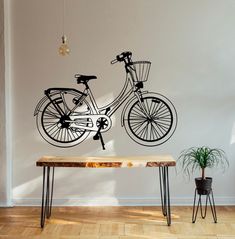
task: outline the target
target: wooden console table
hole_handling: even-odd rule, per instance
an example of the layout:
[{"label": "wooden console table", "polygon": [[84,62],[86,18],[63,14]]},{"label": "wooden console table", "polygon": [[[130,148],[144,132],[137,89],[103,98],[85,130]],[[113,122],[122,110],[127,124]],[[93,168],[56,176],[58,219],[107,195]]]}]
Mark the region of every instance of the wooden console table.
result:
[{"label": "wooden console table", "polygon": [[162,211],[167,220],[167,225],[170,226],[171,224],[170,196],[168,169],[169,166],[175,166],[176,162],[171,156],[167,155],[162,156],[158,155],[154,156],[135,156],[129,157],[113,156],[91,157],[73,157],[51,156],[45,156],[40,159],[36,162],[36,166],[43,167],[43,179],[42,194],[41,217],[41,228],[43,228],[45,223],[45,219],[50,218],[51,214],[53,195],[54,179],[54,175],[55,167],[69,167],[92,168],[119,168],[150,167],[159,167],[159,177]]}]

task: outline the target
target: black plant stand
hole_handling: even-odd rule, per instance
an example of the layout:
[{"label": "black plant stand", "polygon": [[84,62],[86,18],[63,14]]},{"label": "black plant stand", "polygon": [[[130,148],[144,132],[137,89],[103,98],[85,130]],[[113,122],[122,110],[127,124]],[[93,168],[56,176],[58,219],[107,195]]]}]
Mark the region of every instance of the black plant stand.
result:
[{"label": "black plant stand", "polygon": [[[195,190],[194,199],[193,212],[192,219],[192,223],[194,223],[196,222],[198,210],[198,209],[200,205],[201,216],[204,220],[205,219],[207,211],[208,199],[210,205],[213,218],[215,223],[217,223],[217,218],[215,204],[214,200],[213,193],[212,189],[201,192],[196,188]],[[206,201],[204,213],[203,214],[202,206],[202,202],[201,197],[204,196],[206,197]],[[199,196],[197,206],[195,211],[195,205],[197,197],[197,195]]]}]

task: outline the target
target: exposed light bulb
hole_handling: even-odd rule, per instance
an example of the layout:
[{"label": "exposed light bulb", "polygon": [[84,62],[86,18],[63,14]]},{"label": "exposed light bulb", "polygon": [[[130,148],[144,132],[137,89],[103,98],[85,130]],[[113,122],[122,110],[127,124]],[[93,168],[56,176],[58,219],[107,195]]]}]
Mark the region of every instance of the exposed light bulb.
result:
[{"label": "exposed light bulb", "polygon": [[65,35],[63,35],[62,38],[62,43],[60,47],[59,48],[59,53],[61,56],[65,56],[70,53],[70,50],[67,44],[67,39]]}]

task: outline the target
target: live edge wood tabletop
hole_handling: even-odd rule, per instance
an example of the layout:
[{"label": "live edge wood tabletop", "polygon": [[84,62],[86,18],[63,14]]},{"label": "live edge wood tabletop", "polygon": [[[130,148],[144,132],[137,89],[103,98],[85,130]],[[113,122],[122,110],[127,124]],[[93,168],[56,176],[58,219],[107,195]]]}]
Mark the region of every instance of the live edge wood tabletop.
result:
[{"label": "live edge wood tabletop", "polygon": [[156,167],[171,166],[175,166],[176,162],[171,155],[160,155],[152,156],[146,155],[148,156],[107,156],[87,157],[83,156],[77,157],[52,156],[44,156],[36,162],[37,167],[38,166],[63,167],[67,167],[98,168],[112,167],[112,168],[135,167]]},{"label": "live edge wood tabletop", "polygon": [[59,156],[44,156],[36,162],[36,166],[43,167],[43,176],[42,195],[41,218],[41,228],[43,228],[45,223],[45,218],[49,219],[51,215],[52,207],[53,196],[54,180],[54,171],[56,167],[67,167],[90,168],[120,168],[153,167],[159,167],[159,176],[160,190],[162,209],[162,214],[166,217],[168,226],[172,225],[171,224],[170,191],[169,184],[168,167],[175,166],[176,162],[171,155],[154,155],[150,156],[148,155],[146,156],[105,156],[89,157],[81,156],[77,157]]}]

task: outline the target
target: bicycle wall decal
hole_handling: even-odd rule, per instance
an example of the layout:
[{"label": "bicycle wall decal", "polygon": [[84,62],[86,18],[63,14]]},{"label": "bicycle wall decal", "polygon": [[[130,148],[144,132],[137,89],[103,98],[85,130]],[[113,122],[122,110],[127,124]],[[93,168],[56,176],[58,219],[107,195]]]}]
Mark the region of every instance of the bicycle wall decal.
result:
[{"label": "bicycle wall decal", "polygon": [[93,139],[100,140],[103,149],[105,149],[105,145],[102,134],[110,129],[112,125],[111,115],[125,103],[121,116],[121,124],[125,129],[130,138],[140,145],[147,146],[156,146],[164,143],[174,134],[177,124],[177,113],[175,108],[171,101],[163,95],[153,92],[143,91],[145,81],[147,81],[151,64],[151,61],[132,61],[132,52],[124,52],[116,56],[117,57],[110,64],[120,62],[124,63],[126,74],[126,81],[118,97],[111,103],[99,108],[88,84],[89,80],[97,79],[97,77],[92,75],[85,75],[75,74],[77,84],[84,84],[83,92],[73,88],[50,88],[45,91],[45,96],[39,101],[34,112],[34,116],[36,116],[36,122],[38,130],[42,137],[50,144],[59,147],[72,147],[79,144],[86,139],[91,132],[95,132]]}]

